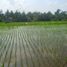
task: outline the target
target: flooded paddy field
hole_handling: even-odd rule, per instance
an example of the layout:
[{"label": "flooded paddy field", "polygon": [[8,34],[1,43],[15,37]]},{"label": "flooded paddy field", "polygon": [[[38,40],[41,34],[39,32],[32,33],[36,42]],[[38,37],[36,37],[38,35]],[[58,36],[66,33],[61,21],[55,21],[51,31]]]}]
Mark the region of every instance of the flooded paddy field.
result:
[{"label": "flooded paddy field", "polygon": [[0,27],[0,67],[67,67],[67,27],[63,26],[51,26],[47,27],[41,26],[17,26],[19,27],[14,26],[16,27],[11,28],[13,27],[8,28],[10,27],[6,27],[4,28]]}]

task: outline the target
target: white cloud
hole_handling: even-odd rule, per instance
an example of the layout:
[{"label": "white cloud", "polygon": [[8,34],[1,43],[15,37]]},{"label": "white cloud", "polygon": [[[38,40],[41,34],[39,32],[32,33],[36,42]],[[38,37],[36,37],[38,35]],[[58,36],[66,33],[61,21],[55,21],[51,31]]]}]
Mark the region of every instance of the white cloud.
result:
[{"label": "white cloud", "polygon": [[39,11],[44,12],[45,11],[49,11],[49,10],[53,12],[57,10],[58,8],[63,10],[67,10],[66,6],[67,8],[67,0],[61,0],[63,1],[59,0],[0,0],[0,9],[2,9],[4,11],[8,10],[7,9],[15,11],[17,10],[22,12],[23,11],[27,11],[25,12],[32,11]]}]

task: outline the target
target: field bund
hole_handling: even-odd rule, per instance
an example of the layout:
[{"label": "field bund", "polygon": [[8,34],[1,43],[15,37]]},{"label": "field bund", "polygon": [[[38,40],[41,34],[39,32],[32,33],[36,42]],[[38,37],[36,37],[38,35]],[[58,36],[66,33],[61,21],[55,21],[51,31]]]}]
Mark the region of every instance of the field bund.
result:
[{"label": "field bund", "polygon": [[67,67],[67,27],[63,25],[59,26],[54,26],[55,25],[51,26],[23,26],[7,27],[0,27],[0,67]]}]

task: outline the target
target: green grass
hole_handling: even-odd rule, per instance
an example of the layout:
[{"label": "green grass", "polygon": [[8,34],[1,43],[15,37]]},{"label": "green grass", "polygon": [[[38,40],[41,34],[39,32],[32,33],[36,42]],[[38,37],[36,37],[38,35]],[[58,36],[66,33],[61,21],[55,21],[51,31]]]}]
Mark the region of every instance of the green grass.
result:
[{"label": "green grass", "polygon": [[28,26],[37,25],[43,26],[46,25],[66,25],[67,23],[67,21],[47,21],[43,22],[9,22],[11,23],[0,22],[0,26],[27,26],[30,25]]}]

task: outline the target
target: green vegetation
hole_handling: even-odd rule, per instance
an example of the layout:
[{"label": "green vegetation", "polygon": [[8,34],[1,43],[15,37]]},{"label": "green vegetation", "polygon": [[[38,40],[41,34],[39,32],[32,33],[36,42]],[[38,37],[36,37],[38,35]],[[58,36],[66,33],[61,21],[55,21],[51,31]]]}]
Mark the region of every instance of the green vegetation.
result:
[{"label": "green vegetation", "polygon": [[23,12],[19,12],[17,11],[15,12],[7,10],[4,14],[3,11],[0,11],[0,22],[7,22],[5,23],[12,22],[27,22],[40,21],[60,21],[67,20],[67,11],[63,11],[59,9],[53,14],[51,11],[50,13],[50,11],[46,13],[45,11],[44,13],[38,12],[32,12],[34,13],[30,12],[27,13]]},{"label": "green vegetation", "polygon": [[66,25],[67,23],[67,21],[43,21],[45,22],[41,21],[43,22],[12,22],[10,23],[0,22],[0,26],[28,26],[37,25],[35,26],[39,25],[41,26],[48,25]]}]

